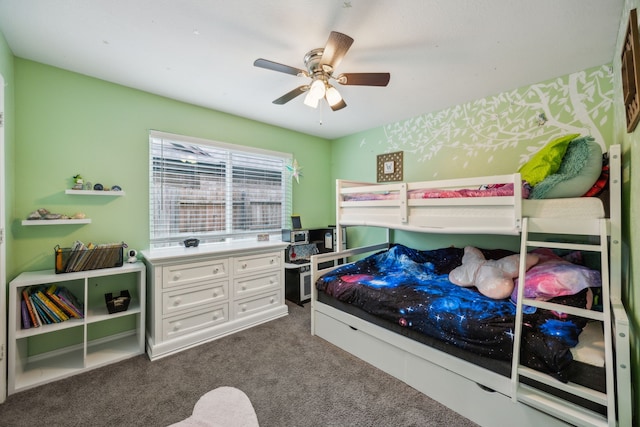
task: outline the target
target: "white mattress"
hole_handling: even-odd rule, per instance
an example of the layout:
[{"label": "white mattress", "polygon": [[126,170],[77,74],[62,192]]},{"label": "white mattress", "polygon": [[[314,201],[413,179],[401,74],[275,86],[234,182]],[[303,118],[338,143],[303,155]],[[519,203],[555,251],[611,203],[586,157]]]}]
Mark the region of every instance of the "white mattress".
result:
[{"label": "white mattress", "polygon": [[579,198],[549,199],[524,199],[522,202],[522,217],[551,218],[605,218],[605,210],[602,201],[596,197],[581,197]]}]

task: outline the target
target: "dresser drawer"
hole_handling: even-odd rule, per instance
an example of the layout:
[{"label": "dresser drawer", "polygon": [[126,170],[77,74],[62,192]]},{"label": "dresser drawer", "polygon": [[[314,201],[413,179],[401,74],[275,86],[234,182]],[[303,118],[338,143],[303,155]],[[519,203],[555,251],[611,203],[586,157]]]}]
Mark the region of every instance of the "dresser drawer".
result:
[{"label": "dresser drawer", "polygon": [[163,267],[163,287],[166,288],[206,281],[214,279],[223,278],[228,276],[228,259],[217,260],[168,266]]},{"label": "dresser drawer", "polygon": [[235,275],[239,275],[263,272],[264,270],[281,267],[281,260],[282,254],[279,252],[271,252],[273,253],[259,254],[233,258],[233,270]]},{"label": "dresser drawer", "polygon": [[274,290],[274,291],[250,297],[234,302],[234,318],[237,319],[261,312],[264,310],[281,305],[281,301],[280,290]]},{"label": "dresser drawer", "polygon": [[276,270],[265,274],[250,276],[243,276],[234,280],[234,296],[237,298],[241,298],[281,287],[281,270]]},{"label": "dresser drawer", "polygon": [[228,304],[222,304],[213,307],[186,313],[163,319],[162,336],[163,340],[169,340],[176,337],[200,330],[212,327],[224,323],[228,321]]},{"label": "dresser drawer", "polygon": [[163,302],[163,307],[162,312],[163,316],[172,315],[178,312],[189,309],[194,309],[200,306],[208,305],[228,299],[228,281],[220,281],[213,283],[202,285],[177,289],[163,292],[162,296]]}]

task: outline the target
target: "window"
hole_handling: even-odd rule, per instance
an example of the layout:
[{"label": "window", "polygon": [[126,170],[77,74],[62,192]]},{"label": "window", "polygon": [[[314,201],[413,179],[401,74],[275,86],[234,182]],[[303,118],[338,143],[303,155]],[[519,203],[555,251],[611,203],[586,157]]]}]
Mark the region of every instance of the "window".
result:
[{"label": "window", "polygon": [[266,233],[279,236],[291,214],[291,180],[287,179],[286,166],[291,163],[292,155],[194,138],[151,131],[149,140],[150,154],[150,247],[178,246],[186,238],[196,237],[203,242],[217,242],[236,239],[256,239],[257,234]]}]

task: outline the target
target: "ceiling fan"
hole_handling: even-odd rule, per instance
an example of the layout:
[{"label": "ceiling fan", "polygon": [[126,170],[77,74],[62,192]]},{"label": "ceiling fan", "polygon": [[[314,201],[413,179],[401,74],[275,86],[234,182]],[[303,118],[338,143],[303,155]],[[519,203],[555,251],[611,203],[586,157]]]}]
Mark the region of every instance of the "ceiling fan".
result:
[{"label": "ceiling fan", "polygon": [[309,51],[304,57],[305,70],[285,65],[261,58],[254,61],[254,66],[302,77],[311,78],[311,82],[296,88],[272,102],[279,105],[285,104],[303,93],[308,92],[303,103],[316,109],[321,98],[325,98],[334,112],[347,106],[337,89],[329,81],[333,80],[342,85],[385,86],[389,83],[390,73],[343,73],[335,77],[333,73],[347,52],[354,41],[351,37],[338,32],[332,31],[324,48],[319,48]]}]

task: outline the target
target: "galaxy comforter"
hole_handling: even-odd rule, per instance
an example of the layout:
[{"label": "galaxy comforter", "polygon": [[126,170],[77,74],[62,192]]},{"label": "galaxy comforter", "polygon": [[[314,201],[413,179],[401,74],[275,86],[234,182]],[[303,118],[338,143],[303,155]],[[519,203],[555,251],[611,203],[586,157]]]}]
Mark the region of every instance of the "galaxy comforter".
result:
[{"label": "galaxy comforter", "polygon": [[[317,289],[343,302],[350,304],[378,317],[475,353],[497,359],[510,360],[512,355],[516,309],[510,299],[496,300],[484,296],[475,289],[456,286],[449,281],[448,273],[462,263],[463,249],[449,248],[426,251],[415,250],[401,245],[397,245],[388,250],[336,269],[320,277],[316,283]],[[578,336],[584,326],[584,319],[539,309],[524,315],[523,340],[521,347],[521,363],[527,366],[552,375],[566,382],[568,368],[572,360],[570,348],[577,344]],[[551,301],[585,308],[587,302],[587,288],[575,294],[555,298]],[[483,251],[486,259],[498,259],[511,253],[504,251]]]}]

